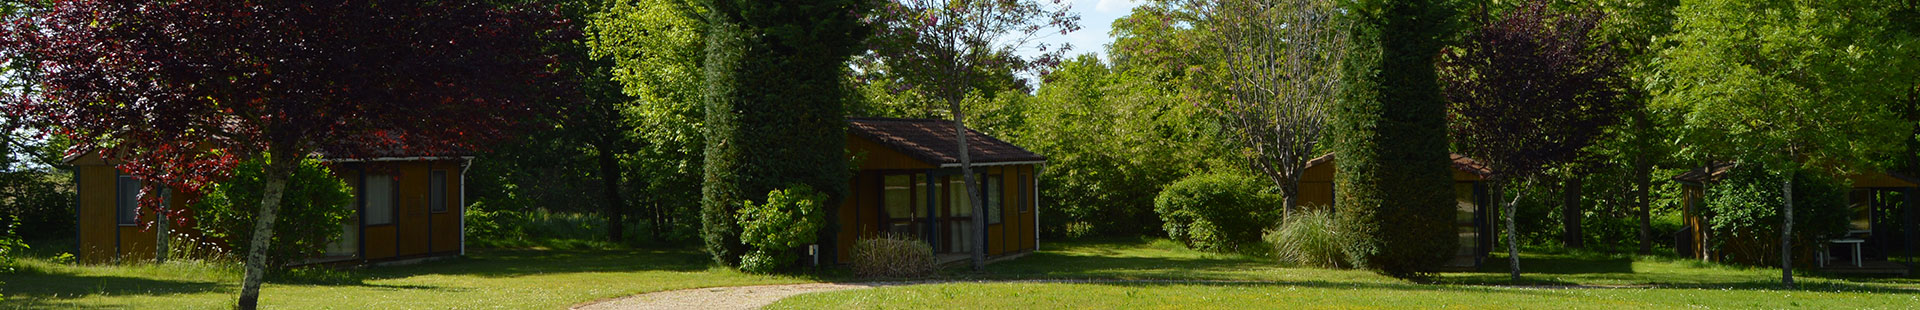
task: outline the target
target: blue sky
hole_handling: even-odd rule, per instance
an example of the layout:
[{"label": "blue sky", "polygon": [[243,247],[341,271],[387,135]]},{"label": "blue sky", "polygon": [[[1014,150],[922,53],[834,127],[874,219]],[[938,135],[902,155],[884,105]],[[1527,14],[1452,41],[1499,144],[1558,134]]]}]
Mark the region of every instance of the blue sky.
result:
[{"label": "blue sky", "polygon": [[1056,46],[1061,43],[1068,43],[1072,45],[1071,55],[1076,55],[1090,53],[1100,54],[1100,58],[1105,58],[1105,45],[1111,42],[1109,32],[1113,21],[1126,15],[1135,7],[1147,3],[1149,0],[1063,0],[1072,11],[1080,14],[1082,30],[1063,35],[1056,34],[1039,38],[1050,46]]}]

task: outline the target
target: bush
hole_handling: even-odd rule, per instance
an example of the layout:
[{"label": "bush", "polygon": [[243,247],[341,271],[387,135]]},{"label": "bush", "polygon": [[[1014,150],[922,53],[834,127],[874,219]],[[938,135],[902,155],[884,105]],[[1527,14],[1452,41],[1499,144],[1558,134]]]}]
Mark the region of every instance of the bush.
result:
[{"label": "bush", "polygon": [[[353,213],[351,192],[347,184],[333,176],[328,168],[317,159],[301,159],[294,172],[290,177],[280,203],[269,248],[268,267],[274,268],[323,254],[330,243],[341,237],[341,226]],[[225,244],[236,253],[249,253],[260,201],[264,191],[266,158],[255,158],[243,162],[235,168],[232,179],[217,185],[192,207],[194,221],[207,237]]]},{"label": "bush", "polygon": [[851,268],[856,275],[863,277],[906,278],[930,276],[935,271],[933,250],[925,241],[908,236],[895,234],[885,234],[875,237],[863,238],[857,241],[851,251]]},{"label": "bush", "polygon": [[[1704,203],[1711,215],[1707,219],[1710,232],[1709,245],[1715,247],[1726,262],[1759,265],[1779,264],[1781,214],[1784,174],[1762,169],[1756,165],[1742,165],[1733,169],[1720,181],[1711,185]],[[1803,171],[1794,174],[1793,188],[1795,215],[1793,243],[1804,246],[1794,255],[1802,260],[1795,263],[1811,262],[1814,244],[1845,234],[1849,216],[1846,193],[1849,187],[1844,181],[1816,172]]]},{"label": "bush", "polygon": [[[15,234],[15,230],[16,222],[10,221],[4,223],[0,223],[0,274],[13,272],[15,260],[22,252],[30,247]],[[9,215],[4,218],[13,218]]]},{"label": "bush", "polygon": [[767,202],[762,205],[746,201],[736,215],[742,230],[740,237],[742,242],[753,249],[741,257],[740,269],[752,273],[769,273],[787,267],[797,259],[793,249],[816,242],[819,230],[826,221],[824,203],[826,196],[803,184],[798,184],[784,190],[775,190],[767,194]]},{"label": "bush", "polygon": [[1267,190],[1266,184],[1253,177],[1234,174],[1207,174],[1186,178],[1167,187],[1155,200],[1155,208],[1169,237],[1197,250],[1217,252],[1238,252],[1252,250],[1253,246],[1260,243],[1260,234],[1276,221],[1281,198]]},{"label": "bush", "polygon": [[1266,241],[1272,244],[1280,261],[1298,265],[1325,268],[1346,268],[1350,258],[1345,252],[1349,234],[1327,207],[1308,207],[1284,220],[1278,229],[1270,231],[1266,234]]}]

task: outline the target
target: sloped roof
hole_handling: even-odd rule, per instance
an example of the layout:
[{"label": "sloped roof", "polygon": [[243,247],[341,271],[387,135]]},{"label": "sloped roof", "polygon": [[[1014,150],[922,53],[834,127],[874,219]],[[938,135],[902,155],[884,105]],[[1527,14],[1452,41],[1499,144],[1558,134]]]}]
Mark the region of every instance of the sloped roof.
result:
[{"label": "sloped roof", "polygon": [[[951,121],[931,119],[867,118],[848,118],[848,133],[868,139],[920,161],[940,166],[959,164],[954,128]],[[968,134],[969,159],[974,163],[1000,163],[1045,161],[1045,157],[1009,143],[969,129]]]},{"label": "sloped roof", "polygon": [[[1453,168],[1476,175],[1482,178],[1489,178],[1493,176],[1493,171],[1483,164],[1473,159],[1461,154],[1454,153],[1450,155]],[[1306,165],[1307,168],[1329,163],[1333,161],[1335,157],[1335,153],[1329,153],[1320,157],[1310,160]]]}]

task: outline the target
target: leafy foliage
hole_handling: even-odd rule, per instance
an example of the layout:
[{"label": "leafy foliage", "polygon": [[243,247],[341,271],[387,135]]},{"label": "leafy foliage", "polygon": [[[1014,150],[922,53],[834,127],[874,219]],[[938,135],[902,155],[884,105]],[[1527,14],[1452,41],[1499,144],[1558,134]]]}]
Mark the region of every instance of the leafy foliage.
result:
[{"label": "leafy foliage", "polygon": [[1426,275],[1453,255],[1457,241],[1452,225],[1453,199],[1445,113],[1446,103],[1438,83],[1434,62],[1453,26],[1454,9],[1442,0],[1410,0],[1402,1],[1357,1],[1343,8],[1356,19],[1352,33],[1352,47],[1343,66],[1346,78],[1340,102],[1335,108],[1333,149],[1338,156],[1334,187],[1338,188],[1335,204],[1345,226],[1354,228],[1355,238],[1348,253],[1352,254],[1356,265],[1366,266],[1389,276],[1415,278]]},{"label": "leafy foliage", "polygon": [[1548,169],[1571,161],[1602,137],[1605,129],[1618,122],[1628,107],[1621,97],[1627,82],[1623,73],[1624,59],[1615,52],[1612,42],[1594,42],[1594,33],[1605,16],[1595,11],[1567,12],[1552,9],[1548,1],[1532,1],[1469,33],[1461,46],[1447,49],[1440,68],[1450,106],[1452,137],[1468,154],[1509,179],[1521,179],[1539,176]]},{"label": "leafy foliage", "polygon": [[[1729,262],[1760,265],[1778,262],[1780,253],[1778,239],[1781,235],[1779,229],[1782,218],[1780,206],[1784,205],[1782,187],[1785,174],[1772,172],[1755,165],[1743,165],[1730,170],[1723,179],[1710,184],[1704,204],[1713,247]],[[1796,244],[1815,244],[1846,234],[1850,214],[1845,180],[1814,172],[1793,173],[1793,203],[1797,216],[1792,230]],[[1811,251],[1802,250],[1795,255],[1805,262],[1811,262]]]},{"label": "leafy foliage", "polygon": [[[846,168],[844,103],[851,98],[850,88],[843,85],[847,59],[858,52],[870,29],[859,18],[871,8],[865,0],[843,0],[816,2],[809,5],[737,0],[715,0],[705,3],[709,9],[704,89],[705,111],[705,177],[702,200],[702,235],[709,251],[720,264],[733,266],[748,249],[740,240],[740,227],[734,217],[742,201],[763,201],[765,193],[794,184],[804,184],[828,195],[825,205],[837,205],[847,192],[849,172]],[[826,248],[832,248],[832,238],[824,238]],[[831,224],[822,233],[837,231]],[[835,209],[827,209],[827,217],[832,218]]]},{"label": "leafy foliage", "polygon": [[706,32],[709,26],[704,18],[709,12],[705,6],[690,0],[616,1],[590,19],[588,42],[595,56],[611,58],[613,80],[623,85],[623,92],[636,99],[623,112],[632,124],[638,144],[632,153],[623,154],[620,164],[625,170],[631,199],[649,213],[643,214],[656,239],[670,242],[697,232],[700,222],[681,219],[696,219],[700,207],[703,160],[705,112],[699,97],[703,88],[702,64],[705,57]]},{"label": "leafy foliage", "polygon": [[784,268],[796,261],[793,249],[813,243],[818,239],[822,227],[826,224],[827,196],[801,184],[784,189],[775,190],[768,193],[766,203],[756,204],[750,201],[743,202],[743,206],[738,212],[737,217],[742,230],[741,241],[754,249],[741,258],[741,270],[755,273],[768,273]]},{"label": "leafy foliage", "polygon": [[1270,184],[1249,176],[1237,174],[1208,174],[1188,177],[1166,187],[1155,200],[1155,211],[1163,221],[1165,230],[1170,238],[1197,250],[1216,252],[1245,252],[1264,248],[1259,246],[1262,232],[1274,226],[1279,218],[1281,197],[1267,190]]},{"label": "leafy foliage", "polygon": [[[316,159],[302,159],[297,169],[289,179],[273,229],[269,246],[269,268],[277,269],[285,265],[324,254],[329,244],[340,241],[342,229],[355,211],[351,189],[345,182],[333,176],[329,168]],[[249,253],[260,202],[265,189],[265,159],[257,158],[245,161],[235,168],[233,177],[214,186],[205,197],[191,206],[193,223],[203,232],[203,236],[216,240],[235,253]]]},{"label": "leafy foliage", "polygon": [[1148,67],[1110,67],[1091,55],[1078,57],[1061,65],[1034,98],[1025,116],[1025,128],[1010,135],[1008,141],[1049,157],[1047,167],[1038,174],[1039,193],[1046,206],[1039,208],[1042,234],[1051,237],[1081,237],[1087,235],[1156,235],[1162,226],[1152,208],[1156,196],[1164,187],[1193,173],[1243,169],[1206,111],[1181,99],[1181,90],[1152,77]]}]

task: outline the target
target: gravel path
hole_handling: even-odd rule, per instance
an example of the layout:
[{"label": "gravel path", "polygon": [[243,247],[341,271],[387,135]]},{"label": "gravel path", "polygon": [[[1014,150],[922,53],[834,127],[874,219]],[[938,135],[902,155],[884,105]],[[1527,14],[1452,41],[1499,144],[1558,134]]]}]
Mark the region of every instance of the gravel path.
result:
[{"label": "gravel path", "polygon": [[577,305],[571,309],[590,310],[610,310],[614,309],[631,310],[676,309],[757,309],[791,296],[808,293],[870,288],[884,286],[932,283],[933,282],[878,282],[874,283],[818,283],[702,288],[647,293]]}]

